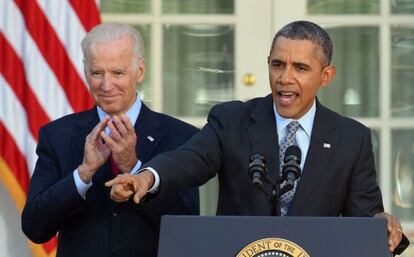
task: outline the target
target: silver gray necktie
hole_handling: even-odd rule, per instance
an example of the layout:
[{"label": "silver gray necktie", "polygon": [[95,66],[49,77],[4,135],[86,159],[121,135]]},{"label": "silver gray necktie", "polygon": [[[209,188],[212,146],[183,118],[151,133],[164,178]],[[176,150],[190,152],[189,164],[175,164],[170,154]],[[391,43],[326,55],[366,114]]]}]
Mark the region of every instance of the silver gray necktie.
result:
[{"label": "silver gray necktie", "polygon": [[[287,148],[292,145],[296,145],[296,140],[295,138],[296,132],[300,126],[299,122],[297,121],[293,121],[288,124],[286,136],[285,136],[280,144],[279,152],[280,172],[281,177],[282,175],[282,171],[284,163],[284,159],[285,153]],[[293,198],[296,187],[296,183],[295,182],[295,187],[290,191],[286,192],[284,195],[282,195],[280,200],[281,204],[281,216],[285,216],[288,212],[290,207],[290,204]],[[285,184],[284,183],[280,185],[282,186],[281,187]]]}]

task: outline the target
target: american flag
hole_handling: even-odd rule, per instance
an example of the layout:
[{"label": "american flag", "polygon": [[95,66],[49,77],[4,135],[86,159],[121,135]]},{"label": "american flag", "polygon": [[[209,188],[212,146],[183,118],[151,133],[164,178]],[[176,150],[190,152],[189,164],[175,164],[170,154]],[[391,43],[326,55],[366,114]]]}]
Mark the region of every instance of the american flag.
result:
[{"label": "american flag", "polygon": [[[0,180],[7,188],[19,211],[23,208],[29,184],[29,180],[34,168],[37,157],[35,153],[39,128],[45,124],[64,115],[74,112],[85,110],[93,105],[83,74],[82,55],[80,43],[87,31],[100,22],[100,17],[97,2],[92,0],[0,0]],[[34,256],[54,256],[56,252],[56,238],[47,243],[42,245],[29,244]]]}]

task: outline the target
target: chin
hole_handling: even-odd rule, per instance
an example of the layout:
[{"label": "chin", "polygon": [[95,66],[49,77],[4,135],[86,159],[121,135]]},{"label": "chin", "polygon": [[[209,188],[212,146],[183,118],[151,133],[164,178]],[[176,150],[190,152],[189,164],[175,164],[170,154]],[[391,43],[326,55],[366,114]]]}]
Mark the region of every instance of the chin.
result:
[{"label": "chin", "polygon": [[113,107],[107,106],[100,106],[104,112],[112,116],[113,115],[118,113],[118,109]]},{"label": "chin", "polygon": [[278,112],[280,116],[282,116],[284,118],[288,118],[295,119],[296,116],[297,118],[297,112],[291,107],[283,107],[279,106],[277,109]]}]

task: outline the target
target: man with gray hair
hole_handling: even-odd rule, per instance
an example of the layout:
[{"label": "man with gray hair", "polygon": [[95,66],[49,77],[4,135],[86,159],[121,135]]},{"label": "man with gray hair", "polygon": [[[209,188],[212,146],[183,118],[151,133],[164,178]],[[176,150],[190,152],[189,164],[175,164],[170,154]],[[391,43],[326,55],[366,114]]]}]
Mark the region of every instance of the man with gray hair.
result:
[{"label": "man with gray hair", "polygon": [[[201,185],[217,174],[219,181],[219,197],[217,209],[217,215],[242,215],[319,216],[378,216],[388,219],[389,251],[399,254],[408,244],[398,246],[402,238],[402,228],[398,219],[384,212],[380,189],[377,182],[370,130],[359,122],[340,115],[323,106],[316,97],[318,90],[329,85],[336,73],[335,66],[331,64],[332,44],[330,37],[319,25],[306,21],[296,21],[286,25],[275,36],[267,59],[271,94],[244,102],[236,101],[217,105],[211,109],[206,126],[183,146],[174,151],[160,154],[144,165],[144,170],[137,175],[124,174],[105,184],[112,187],[111,198],[119,202],[127,201],[133,193],[134,201],[138,203],[150,188],[158,188],[161,197],[174,191]],[[265,190],[280,192],[280,184],[265,184],[265,175],[273,181],[286,180],[285,151],[291,145],[303,154],[289,155],[290,165],[296,165],[300,179],[290,181],[291,189],[278,200],[269,205],[267,196],[255,187]],[[249,174],[249,169],[253,164],[261,168]]]},{"label": "man with gray hair", "polygon": [[129,202],[119,204],[112,201],[109,196],[110,190],[103,184],[120,174],[134,173],[139,169],[142,163],[159,153],[176,148],[193,136],[198,130],[190,125],[168,116],[151,111],[140,99],[137,88],[143,81],[145,73],[144,45],[140,34],[131,26],[114,23],[108,23],[97,26],[88,33],[82,42],[82,48],[84,56],[84,70],[90,92],[96,103],[96,107],[86,111],[69,115],[52,122],[40,129],[40,138],[37,148],[38,160],[31,180],[27,201],[22,214],[22,230],[34,243],[45,243],[58,233],[57,257],[91,257],[120,256],[125,257],[156,256],[161,214],[199,214],[198,188],[193,188],[179,191],[156,199],[146,204],[139,205]]}]

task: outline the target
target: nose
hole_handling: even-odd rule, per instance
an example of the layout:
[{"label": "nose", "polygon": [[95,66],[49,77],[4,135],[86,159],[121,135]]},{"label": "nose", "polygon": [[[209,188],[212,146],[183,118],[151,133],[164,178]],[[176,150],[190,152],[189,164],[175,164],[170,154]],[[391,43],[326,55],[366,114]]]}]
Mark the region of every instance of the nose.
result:
[{"label": "nose", "polygon": [[113,83],[112,82],[111,76],[108,75],[110,74],[105,74],[103,77],[101,85],[101,89],[104,91],[110,91],[112,87]]},{"label": "nose", "polygon": [[287,66],[281,71],[279,78],[278,77],[278,82],[281,84],[290,84],[294,82],[294,77],[293,72],[291,67]]}]

